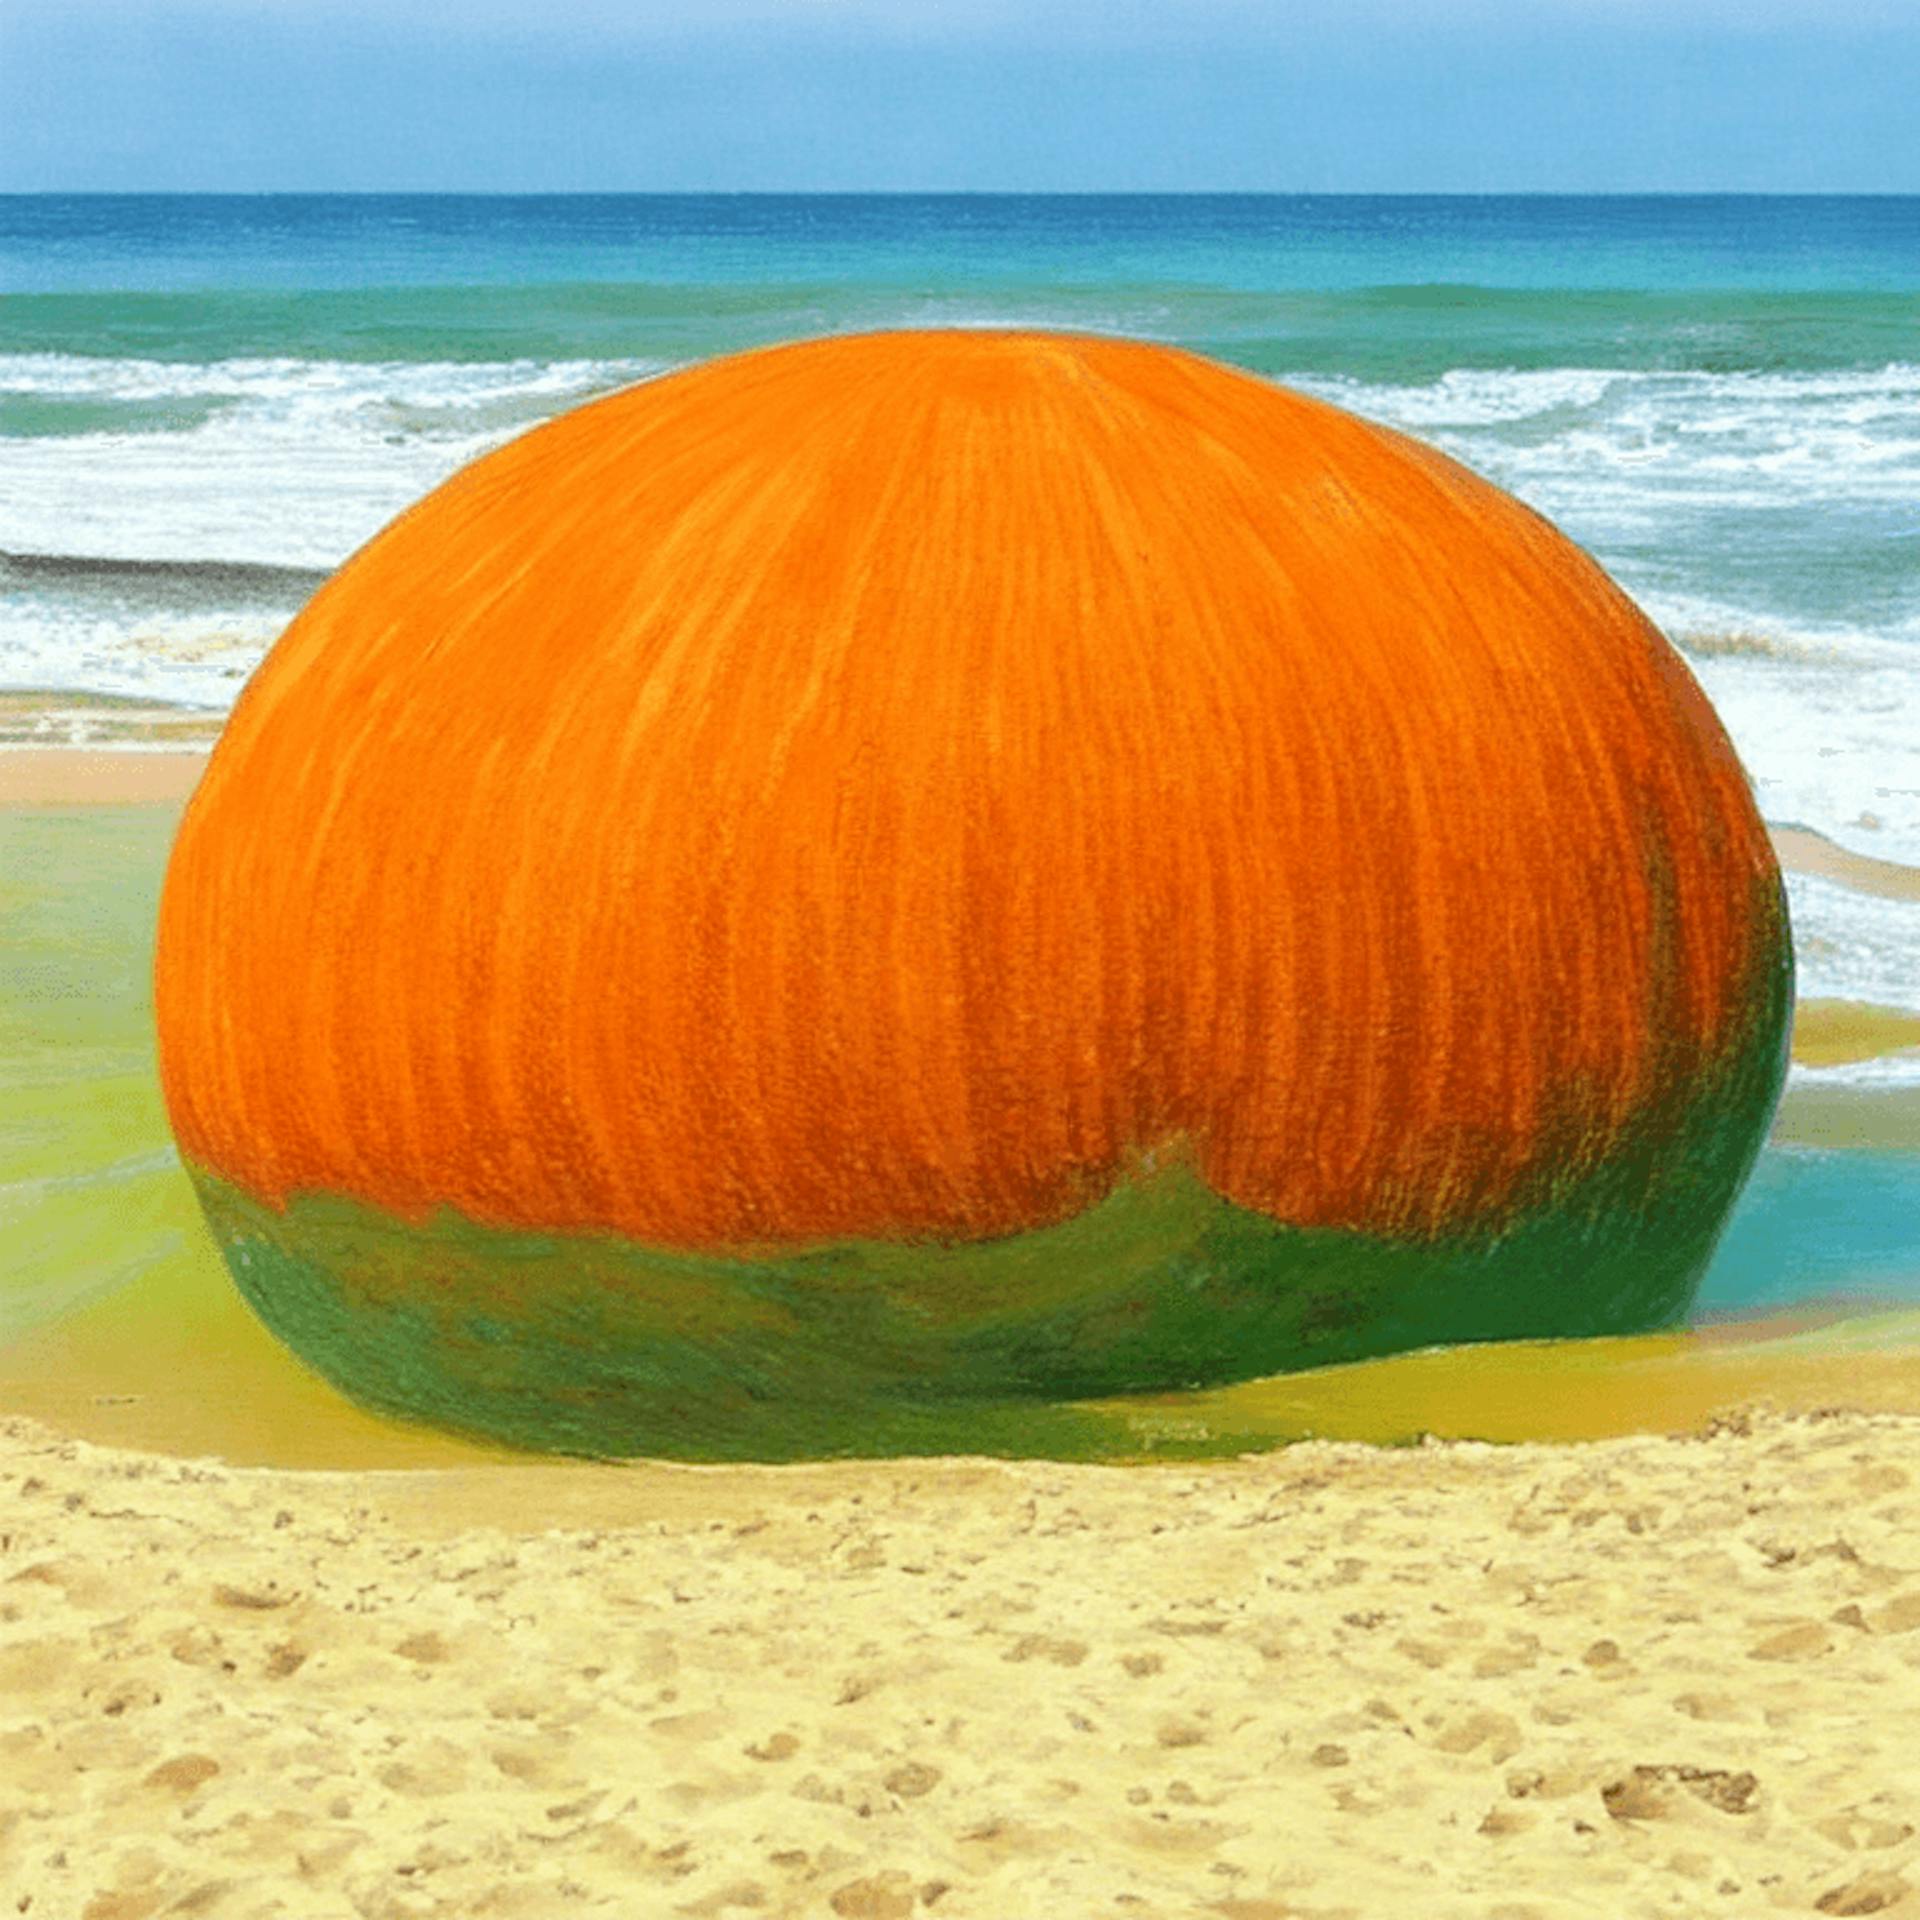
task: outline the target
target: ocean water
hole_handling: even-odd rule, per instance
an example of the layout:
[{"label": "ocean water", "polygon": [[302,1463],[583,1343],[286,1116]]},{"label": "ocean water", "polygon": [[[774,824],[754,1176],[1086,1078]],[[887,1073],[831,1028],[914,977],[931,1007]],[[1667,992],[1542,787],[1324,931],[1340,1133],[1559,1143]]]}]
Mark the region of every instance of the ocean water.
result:
[{"label": "ocean water", "polygon": [[[1880,857],[1920,863],[1920,198],[684,197],[36,197],[0,198],[0,688],[73,690],[224,710],[276,634],[329,570],[403,507],[458,466],[562,407],[707,355],[796,335],[890,325],[1032,323],[1149,336],[1209,352],[1427,438],[1539,508],[1597,556],[1677,642],[1729,726],[1766,813]],[[1920,1009],[1920,908],[1797,877],[1791,889],[1803,990]],[[1858,1071],[1920,1078],[1917,1060]]]}]

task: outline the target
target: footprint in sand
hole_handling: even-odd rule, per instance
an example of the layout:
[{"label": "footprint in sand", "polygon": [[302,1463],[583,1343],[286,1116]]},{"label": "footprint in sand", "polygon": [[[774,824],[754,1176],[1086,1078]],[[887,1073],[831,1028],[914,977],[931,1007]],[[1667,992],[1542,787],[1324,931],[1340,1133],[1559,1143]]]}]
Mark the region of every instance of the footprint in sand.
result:
[{"label": "footprint in sand", "polygon": [[1621,1821],[1670,1818],[1689,1803],[1683,1795],[1722,1814],[1742,1816],[1754,1813],[1760,1786],[1755,1774],[1672,1764],[1642,1764],[1602,1787],[1600,1796],[1610,1816]]},{"label": "footprint in sand", "polygon": [[1803,1620],[1787,1626],[1765,1637],[1748,1649],[1748,1659],[1783,1662],[1816,1659],[1831,1651],[1834,1643],[1825,1625],[1815,1620]]},{"label": "footprint in sand", "polygon": [[1011,1663],[1041,1660],[1063,1667],[1076,1667],[1086,1659],[1089,1649],[1083,1641],[1040,1634],[1029,1634],[1020,1637],[1002,1659]]},{"label": "footprint in sand", "polygon": [[910,1920],[918,1900],[918,1891],[910,1875],[894,1870],[849,1882],[833,1892],[828,1899],[831,1910],[843,1920]]},{"label": "footprint in sand", "polygon": [[918,1762],[907,1762],[890,1770],[884,1777],[883,1784],[888,1792],[902,1799],[917,1799],[925,1796],[938,1784],[942,1776],[938,1768]]},{"label": "footprint in sand", "polygon": [[1445,1720],[1434,1734],[1430,1743],[1438,1752],[1463,1756],[1484,1748],[1483,1758],[1490,1764],[1501,1764],[1518,1751],[1525,1742],[1519,1725],[1511,1716],[1491,1710],[1478,1710]]},{"label": "footprint in sand", "polygon": [[1818,1912],[1839,1916],[1858,1916],[1879,1913],[1903,1903],[1911,1885],[1900,1875],[1890,1871],[1872,1870],[1825,1892],[1814,1903]]},{"label": "footprint in sand", "polygon": [[156,1765],[143,1777],[142,1786],[188,1799],[222,1771],[220,1763],[208,1755],[200,1753],[185,1753]]},{"label": "footprint in sand", "polygon": [[1813,1830],[1832,1844],[1846,1851],[1878,1851],[1900,1845],[1914,1836],[1915,1828],[1910,1823],[1870,1812],[1863,1808],[1851,1807],[1813,1823]]},{"label": "footprint in sand", "polygon": [[1867,1615],[1867,1623],[1873,1632],[1884,1635],[1895,1635],[1920,1630],[1920,1591],[1904,1593]]}]

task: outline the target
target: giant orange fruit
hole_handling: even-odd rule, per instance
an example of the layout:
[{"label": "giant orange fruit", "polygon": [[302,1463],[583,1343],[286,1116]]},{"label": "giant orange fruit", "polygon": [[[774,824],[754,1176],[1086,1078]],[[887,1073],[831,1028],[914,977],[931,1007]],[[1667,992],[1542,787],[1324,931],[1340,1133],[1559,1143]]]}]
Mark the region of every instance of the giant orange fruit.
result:
[{"label": "giant orange fruit", "polygon": [[1460,1340],[1640,1329],[1681,1313],[1764,1131],[1781,1077],[1791,969],[1778,873],[1735,755],[1684,665],[1594,563],[1534,514],[1430,449],[1191,354],[1117,340],[951,331],[822,340],[713,362],[580,408],[465,469],[360,551],[297,618],[248,687],[181,827],[161,910],[157,995],[165,1097],[236,1279],[270,1326],[363,1401],[464,1428],[574,1451],[716,1455],[1023,1443],[1022,1409]]}]

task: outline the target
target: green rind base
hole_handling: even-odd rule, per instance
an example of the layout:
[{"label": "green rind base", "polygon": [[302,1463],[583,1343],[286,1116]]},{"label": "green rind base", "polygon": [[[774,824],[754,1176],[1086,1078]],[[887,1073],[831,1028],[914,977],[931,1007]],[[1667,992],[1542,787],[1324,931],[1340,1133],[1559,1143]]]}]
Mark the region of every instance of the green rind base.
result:
[{"label": "green rind base", "polygon": [[309,1193],[276,1210],[202,1169],[193,1170],[201,1201],[240,1288],[273,1332],[351,1397],[379,1410],[528,1448],[586,1455],[762,1460],[941,1452],[1093,1457],[1120,1445],[1112,1422],[1077,1402],[1240,1380],[1441,1344],[1631,1333],[1674,1323],[1691,1298],[1764,1127],[1766,1106],[1650,1150],[1639,1165],[1592,1172],[1552,1207],[1494,1237],[1400,1244],[1362,1234],[1291,1228],[1221,1200],[1181,1166],[1133,1178],[1073,1220],[1012,1238],[960,1246],[865,1243],[752,1260],[659,1251],[608,1236],[536,1234],[483,1227],[448,1211],[414,1225],[352,1200]]},{"label": "green rind base", "polygon": [[277,1209],[202,1167],[188,1169],[237,1285],[272,1331],[349,1396],[377,1410],[526,1448],[598,1457],[652,1456],[713,1461],[952,1453],[1094,1457],[1135,1450],[1131,1428],[1090,1401],[1228,1383],[1438,1345],[1639,1333],[1682,1317],[1762,1140],[1784,1079],[1793,972],[1778,881],[1769,901],[1773,960],[1755,971],[1742,1043],[1677,1111],[1652,1112],[1602,1156],[1571,1127],[1529,1212],[1495,1230],[1410,1241],[1287,1225],[1227,1202],[1178,1162],[1141,1170],[1073,1219],[1009,1238],[953,1245],[863,1242],[749,1258],[658,1250],[605,1234],[531,1232],[484,1226],[448,1211],[414,1224],[350,1198],[308,1192]]}]

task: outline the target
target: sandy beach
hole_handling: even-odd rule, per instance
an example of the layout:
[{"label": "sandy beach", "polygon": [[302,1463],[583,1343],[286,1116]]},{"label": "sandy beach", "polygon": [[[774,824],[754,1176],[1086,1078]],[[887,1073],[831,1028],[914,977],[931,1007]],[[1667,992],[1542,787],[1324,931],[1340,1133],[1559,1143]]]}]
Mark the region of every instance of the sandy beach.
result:
[{"label": "sandy beach", "polygon": [[1920,1419],[1839,1415],[1733,1423],[1706,1439],[1387,1451],[1322,1443],[1195,1471],[952,1461],[773,1469],[515,1467],[365,1476],[246,1471],[92,1449],[17,1420],[1,1428],[0,1880],[20,1913],[126,1920],[149,1916],[719,1914],[1026,1920],[1103,1912],[1257,1920],[1881,1912],[1908,1906],[1919,1878]]},{"label": "sandy beach", "polygon": [[[593,1467],[496,1455],[360,1415],[273,1346],[203,1252],[170,1251],[139,1285],[110,1284],[0,1349],[0,1894],[37,1920],[148,1920],[149,1916],[817,1915],[852,1920],[1043,1920],[1090,1913],[1328,1920],[1920,1911],[1920,1340],[1910,1315],[1422,1356],[1111,1410],[1149,1455],[1313,1433],[1551,1435],[1561,1444],[1373,1446],[1323,1438],[1246,1457],[1122,1466],[947,1460],[773,1468]],[[156,848],[205,756],[34,748],[0,754],[0,821],[107,810]],[[156,1109],[135,1055],[80,1026],[99,1099],[47,1112],[47,1168],[83,1119],[87,1154],[122,1167],[159,1247],[192,1237],[151,1148]],[[1913,1147],[1914,1105],[1835,1091],[1789,1101],[1778,1137]],[[1834,1001],[1802,1009],[1801,1051],[1842,1061],[1913,1043],[1903,1017]],[[1911,876],[1794,830],[1780,837],[1789,861],[1895,897]],[[60,1263],[84,1257],[103,1199],[80,1192]]]}]

